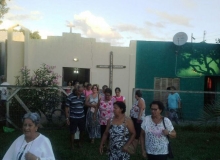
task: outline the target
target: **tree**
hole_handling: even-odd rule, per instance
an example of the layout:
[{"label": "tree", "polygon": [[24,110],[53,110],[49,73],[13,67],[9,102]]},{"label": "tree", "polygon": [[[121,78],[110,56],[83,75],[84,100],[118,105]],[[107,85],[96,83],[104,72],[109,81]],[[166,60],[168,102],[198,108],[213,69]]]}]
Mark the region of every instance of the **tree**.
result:
[{"label": "tree", "polygon": [[37,31],[30,33],[30,38],[33,39],[41,39],[41,36],[40,36],[38,31]]},{"label": "tree", "polygon": [[220,38],[218,38],[217,40],[216,38],[216,43],[219,44],[220,44]]},{"label": "tree", "polygon": [[2,20],[5,14],[8,12],[9,8],[5,7],[7,6],[6,0],[0,0],[0,25],[2,22]]},{"label": "tree", "polygon": [[[33,75],[31,77],[30,69],[29,69],[25,66],[24,68],[23,66],[21,70],[20,69],[21,75],[22,76],[16,76],[16,84],[21,86],[27,86],[42,87],[53,86],[57,86],[59,84],[58,79],[62,77],[61,76],[54,72],[55,66],[51,66],[44,64],[42,64],[42,67],[38,68],[40,69],[35,70]],[[19,79],[21,77],[21,82]]]},{"label": "tree", "polygon": [[[54,72],[55,66],[51,66],[44,64],[42,64],[42,66],[36,70],[32,71],[25,66],[20,69],[20,74],[19,76],[15,76],[16,80],[16,85],[18,85],[20,89],[16,93],[22,101],[29,109],[31,112],[35,112],[39,113],[40,116],[42,114],[40,113],[49,114],[53,111],[51,110],[57,108],[60,106],[61,100],[62,99],[60,91],[57,87],[59,85],[59,81],[58,81],[61,76]],[[13,110],[10,110],[10,119],[16,123],[18,125],[20,119],[17,119],[23,116],[25,111],[25,110],[21,109],[21,103],[14,98],[13,97],[10,104],[10,108],[13,108]],[[52,120],[52,115],[50,115],[50,116]]]},{"label": "tree", "polygon": [[[41,39],[41,36],[40,36],[38,31],[33,31],[35,32],[30,32],[30,38],[33,39]],[[25,33],[24,29],[22,29],[22,27],[19,31],[19,32],[23,32],[24,35]],[[17,31],[15,30],[14,30],[15,32]]]}]

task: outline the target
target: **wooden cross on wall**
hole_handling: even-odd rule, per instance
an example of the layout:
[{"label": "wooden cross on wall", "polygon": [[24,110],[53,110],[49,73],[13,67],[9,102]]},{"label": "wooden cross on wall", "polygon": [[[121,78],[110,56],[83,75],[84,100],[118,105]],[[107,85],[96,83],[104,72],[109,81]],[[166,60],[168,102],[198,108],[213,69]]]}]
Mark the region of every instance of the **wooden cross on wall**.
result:
[{"label": "wooden cross on wall", "polygon": [[120,65],[113,65],[113,53],[111,50],[110,55],[110,65],[97,65],[97,68],[109,68],[109,88],[113,89],[112,88],[113,86],[113,69],[122,69],[126,68],[126,66]]}]

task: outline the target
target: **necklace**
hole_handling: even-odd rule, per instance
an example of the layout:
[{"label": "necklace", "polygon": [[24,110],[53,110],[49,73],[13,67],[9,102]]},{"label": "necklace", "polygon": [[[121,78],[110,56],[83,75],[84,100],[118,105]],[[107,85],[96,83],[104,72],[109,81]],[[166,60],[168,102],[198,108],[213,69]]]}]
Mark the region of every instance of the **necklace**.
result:
[{"label": "necklace", "polygon": [[[27,143],[26,141],[26,145],[23,147],[22,147],[25,142],[25,139],[24,139],[19,150],[20,150],[17,155],[17,159],[16,157],[17,160],[21,160],[22,156],[23,156],[25,151],[27,152],[30,151],[31,148],[33,144],[35,139]],[[28,147],[29,146],[31,147]]]}]

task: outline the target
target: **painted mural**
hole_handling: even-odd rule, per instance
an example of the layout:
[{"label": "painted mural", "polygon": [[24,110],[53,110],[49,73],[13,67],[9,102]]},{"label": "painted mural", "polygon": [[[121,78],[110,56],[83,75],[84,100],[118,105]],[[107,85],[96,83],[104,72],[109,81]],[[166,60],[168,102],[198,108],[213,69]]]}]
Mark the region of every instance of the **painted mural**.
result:
[{"label": "painted mural", "polygon": [[[177,68],[176,72],[177,76],[182,77],[192,77],[211,76],[216,76],[220,75],[220,49],[219,45],[211,45],[214,47],[210,48],[210,45],[211,44],[202,43],[200,44],[194,45],[186,47],[184,48],[187,49],[183,51],[179,56],[177,54],[176,63],[176,68]],[[191,48],[191,49],[188,48],[192,47]]]}]

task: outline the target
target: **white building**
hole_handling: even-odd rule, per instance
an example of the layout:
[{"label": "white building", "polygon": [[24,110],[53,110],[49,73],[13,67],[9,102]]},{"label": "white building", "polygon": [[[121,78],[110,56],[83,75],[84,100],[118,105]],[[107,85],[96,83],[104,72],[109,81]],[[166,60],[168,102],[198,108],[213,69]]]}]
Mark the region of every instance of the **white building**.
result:
[{"label": "white building", "polygon": [[[61,87],[64,81],[69,81],[68,77],[84,81],[88,81],[92,84],[97,84],[101,87],[105,84],[109,86],[109,82],[110,72],[108,68],[97,68],[97,65],[110,65],[110,52],[113,52],[113,65],[120,65],[125,66],[125,68],[117,69],[113,69],[113,80],[112,87],[114,96],[114,88],[119,87],[121,88],[121,94],[126,97],[127,111],[127,115],[132,105],[132,90],[135,86],[135,77],[136,55],[136,41],[131,41],[130,46],[128,47],[120,47],[112,46],[108,43],[101,43],[92,38],[84,38],[79,34],[69,33],[65,33],[61,36],[51,36],[46,39],[40,39],[38,40],[29,38],[29,31],[23,27],[25,31],[24,40],[22,41],[15,41],[13,38],[13,27],[8,29],[7,42],[5,50],[2,47],[1,53],[5,53],[6,68],[4,73],[7,77],[7,81],[11,84],[15,84],[15,76],[19,75],[19,71],[23,66],[27,66],[32,71],[38,69],[43,63],[56,67],[54,71],[63,77],[59,79]],[[76,75],[73,71],[77,69],[80,72]],[[77,61],[73,60],[77,57]]]}]

